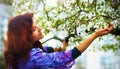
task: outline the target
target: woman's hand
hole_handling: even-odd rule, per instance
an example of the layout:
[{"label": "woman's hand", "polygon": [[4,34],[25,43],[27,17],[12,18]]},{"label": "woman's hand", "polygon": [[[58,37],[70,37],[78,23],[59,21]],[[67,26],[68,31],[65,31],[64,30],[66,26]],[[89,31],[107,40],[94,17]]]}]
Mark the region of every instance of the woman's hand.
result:
[{"label": "woman's hand", "polygon": [[109,26],[103,29],[98,29],[95,33],[97,37],[105,35],[112,31],[112,30],[114,27],[115,26],[111,23],[110,22]]},{"label": "woman's hand", "polygon": [[64,40],[62,44],[62,51],[65,51],[68,44],[65,40]]},{"label": "woman's hand", "polygon": [[67,46],[67,42],[65,40],[62,42],[62,46],[58,48],[53,48],[54,52],[59,52],[57,51],[61,52],[59,51],[65,51]]}]

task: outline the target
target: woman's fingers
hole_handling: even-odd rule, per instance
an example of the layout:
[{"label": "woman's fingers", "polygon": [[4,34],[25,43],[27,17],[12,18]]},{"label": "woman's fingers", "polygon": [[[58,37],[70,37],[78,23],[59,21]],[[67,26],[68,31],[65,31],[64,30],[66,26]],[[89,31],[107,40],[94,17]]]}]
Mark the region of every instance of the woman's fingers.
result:
[{"label": "woman's fingers", "polygon": [[113,22],[112,24],[111,22],[108,27],[111,28],[115,27],[114,26]]},{"label": "woman's fingers", "polygon": [[108,27],[109,31],[110,31],[114,28],[114,24],[112,23],[110,23]]},{"label": "woman's fingers", "polygon": [[100,29],[96,31],[97,35],[100,36],[108,34],[111,30],[112,32],[113,27],[114,29],[114,24],[112,23],[110,23],[109,26],[103,29]]}]

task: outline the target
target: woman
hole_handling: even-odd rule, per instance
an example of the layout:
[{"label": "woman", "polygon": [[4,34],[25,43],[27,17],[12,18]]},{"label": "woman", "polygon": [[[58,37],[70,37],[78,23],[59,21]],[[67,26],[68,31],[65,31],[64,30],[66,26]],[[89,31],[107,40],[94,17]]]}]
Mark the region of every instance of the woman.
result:
[{"label": "woman", "polygon": [[[58,52],[54,52],[59,50],[58,49],[54,49],[51,47],[43,47],[40,41],[38,41],[44,37],[41,31],[41,30],[36,24],[33,19],[33,13],[26,13],[26,14],[15,16],[17,17],[14,17],[9,21],[7,35],[7,43],[6,43],[4,55],[7,68],[10,69],[70,69],[74,64],[74,60],[91,44],[93,40],[100,36],[108,34],[113,28],[113,24],[110,24],[107,28],[98,30],[89,37],[89,38],[79,45],[75,47],[71,50]],[[62,49],[64,50],[66,46],[66,44],[64,41],[63,47]]]}]

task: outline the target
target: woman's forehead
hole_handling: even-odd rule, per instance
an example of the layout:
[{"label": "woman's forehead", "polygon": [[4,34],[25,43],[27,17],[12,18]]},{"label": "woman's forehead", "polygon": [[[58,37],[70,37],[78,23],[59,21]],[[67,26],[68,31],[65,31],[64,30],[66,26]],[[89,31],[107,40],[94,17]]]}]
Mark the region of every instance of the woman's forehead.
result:
[{"label": "woman's forehead", "polygon": [[33,22],[33,27],[38,26],[40,26],[35,22]]},{"label": "woman's forehead", "polygon": [[35,24],[37,23],[33,22],[33,26],[37,25]]},{"label": "woman's forehead", "polygon": [[33,16],[33,24],[36,24],[36,20]]}]

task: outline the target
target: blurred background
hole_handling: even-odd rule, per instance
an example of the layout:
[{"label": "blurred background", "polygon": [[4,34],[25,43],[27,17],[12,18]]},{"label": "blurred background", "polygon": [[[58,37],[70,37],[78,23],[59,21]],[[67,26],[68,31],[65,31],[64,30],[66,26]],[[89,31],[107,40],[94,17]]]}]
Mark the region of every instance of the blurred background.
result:
[{"label": "blurred background", "polygon": [[42,27],[43,30],[42,30],[46,36],[41,40],[44,46],[45,45],[55,47],[60,47],[64,38],[68,36],[70,36],[70,41],[69,39],[67,50],[71,49],[76,46],[84,40],[88,38],[96,29],[101,28],[107,27],[109,23],[112,22],[114,23],[115,27],[111,33],[102,37],[97,38],[84,53],[75,60],[76,62],[72,69],[120,69],[120,22],[120,0],[0,0],[0,47],[0,69],[5,69],[4,62],[4,58],[3,54],[4,50],[4,43],[7,38],[6,36],[8,20],[12,17],[17,15],[19,14],[23,14],[29,12],[33,12],[34,14],[34,16],[39,26]]}]

